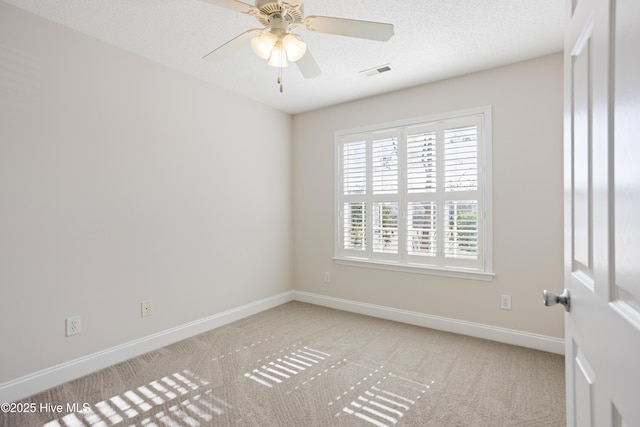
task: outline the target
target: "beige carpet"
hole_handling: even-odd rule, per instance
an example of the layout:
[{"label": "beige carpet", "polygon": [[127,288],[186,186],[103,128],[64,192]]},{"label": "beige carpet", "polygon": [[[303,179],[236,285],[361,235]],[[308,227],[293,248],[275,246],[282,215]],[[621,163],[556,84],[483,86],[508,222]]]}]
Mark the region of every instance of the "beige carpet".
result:
[{"label": "beige carpet", "polygon": [[2,414],[1,426],[70,426],[81,425],[104,426],[118,425],[161,426],[555,426],[565,426],[564,357],[557,355],[358,315],[297,302],[292,302],[122,363],[29,398],[22,401],[64,406],[60,415],[43,412],[28,415]]}]

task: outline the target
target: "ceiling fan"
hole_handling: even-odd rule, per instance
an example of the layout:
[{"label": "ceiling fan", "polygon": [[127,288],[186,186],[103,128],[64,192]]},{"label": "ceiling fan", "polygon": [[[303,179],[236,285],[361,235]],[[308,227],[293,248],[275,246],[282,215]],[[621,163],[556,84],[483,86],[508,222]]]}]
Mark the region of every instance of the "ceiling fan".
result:
[{"label": "ceiling fan", "polygon": [[304,16],[303,5],[304,0],[255,0],[255,6],[236,0],[202,0],[209,3],[255,17],[264,27],[250,29],[225,43],[203,57],[207,61],[217,61],[237,51],[250,42],[254,51],[260,58],[269,60],[268,65],[278,68],[278,83],[282,93],[282,68],[288,67],[288,61],[295,62],[302,75],[306,78],[314,78],[321,74],[319,67],[300,36],[289,32],[301,25],[309,31],[381,41],[388,41],[394,34],[393,24],[322,16]]}]

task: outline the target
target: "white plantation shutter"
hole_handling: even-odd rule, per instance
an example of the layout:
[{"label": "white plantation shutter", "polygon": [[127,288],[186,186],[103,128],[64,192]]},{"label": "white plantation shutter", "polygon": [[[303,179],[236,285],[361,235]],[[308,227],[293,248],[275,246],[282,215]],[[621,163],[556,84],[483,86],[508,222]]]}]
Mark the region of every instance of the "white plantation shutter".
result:
[{"label": "white plantation shutter", "polygon": [[397,253],[398,249],[398,202],[377,202],[373,204],[372,226],[373,238],[373,252]]},{"label": "white plantation shutter", "polygon": [[455,260],[461,265],[472,264],[479,260],[478,243],[479,234],[478,209],[479,198],[478,163],[478,137],[479,125],[465,123],[462,125],[446,126],[443,132],[443,142],[444,158],[443,162],[444,190],[445,195],[443,204],[440,208],[444,224],[443,229],[443,254],[446,259]]},{"label": "white plantation shutter", "polygon": [[367,203],[361,199],[367,192],[367,145],[366,140],[356,140],[343,144],[342,151],[342,193],[345,199],[342,208],[342,233],[343,249],[361,252],[366,250],[367,240]]},{"label": "white plantation shutter", "polygon": [[364,250],[366,247],[366,236],[365,232],[366,224],[366,203],[358,202],[348,202],[344,204],[343,211],[344,213],[343,230],[344,248],[352,250]]},{"label": "white plantation shutter", "polygon": [[458,128],[448,129],[444,130],[444,163],[445,187],[446,191],[459,191],[476,190],[478,177],[477,172],[477,163],[478,159],[477,150],[477,125]]},{"label": "white plantation shutter", "polygon": [[337,205],[336,259],[340,261],[369,262],[385,267],[398,266],[415,271],[445,273],[489,280],[492,275],[491,255],[490,168],[490,108],[482,108],[459,114],[445,115],[432,120],[410,121],[390,126],[336,134],[338,177],[336,183]]},{"label": "white plantation shutter", "polygon": [[435,256],[437,247],[437,222],[436,203],[432,201],[430,202],[408,202],[408,209],[407,232],[408,235],[407,244],[407,250],[410,255]]},{"label": "white plantation shutter", "polygon": [[344,181],[343,190],[344,194],[364,194],[366,190],[367,171],[366,146],[366,141],[348,142],[344,147],[343,162],[344,160],[343,171]]},{"label": "white plantation shutter", "polygon": [[398,137],[388,137],[388,138],[376,139],[372,141],[372,164],[373,194],[393,194],[398,192]]},{"label": "white plantation shutter", "polygon": [[478,254],[478,227],[477,206],[478,204],[476,200],[470,200],[466,201],[446,201],[444,211],[446,224],[445,229],[445,242],[444,253],[446,257],[454,257],[472,259],[476,259]]},{"label": "white plantation shutter", "polygon": [[436,175],[437,171],[436,156],[436,133],[433,131],[424,131],[426,132],[410,133],[407,137],[407,189],[409,193],[426,192],[432,192],[436,191]]}]

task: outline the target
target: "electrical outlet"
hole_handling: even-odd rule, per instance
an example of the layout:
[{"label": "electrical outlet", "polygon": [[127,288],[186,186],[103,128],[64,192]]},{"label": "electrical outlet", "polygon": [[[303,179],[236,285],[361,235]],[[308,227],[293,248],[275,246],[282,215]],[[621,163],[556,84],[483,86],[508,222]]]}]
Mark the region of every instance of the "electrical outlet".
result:
[{"label": "electrical outlet", "polygon": [[500,305],[501,309],[507,310],[511,310],[511,295],[501,295],[501,301]]},{"label": "electrical outlet", "polygon": [[141,302],[141,316],[144,317],[150,316],[152,313],[152,300],[148,300],[146,301]]},{"label": "electrical outlet", "polygon": [[66,318],[66,336],[70,336],[78,334],[81,332],[81,320],[80,316],[76,316],[72,317]]},{"label": "electrical outlet", "polygon": [[331,281],[330,272],[324,272],[324,283],[329,284]]}]

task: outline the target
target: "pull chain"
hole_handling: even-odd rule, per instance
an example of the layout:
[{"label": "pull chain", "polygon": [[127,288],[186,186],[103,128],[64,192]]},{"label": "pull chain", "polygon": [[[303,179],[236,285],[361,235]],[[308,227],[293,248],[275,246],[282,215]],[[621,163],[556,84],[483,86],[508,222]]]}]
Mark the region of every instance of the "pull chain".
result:
[{"label": "pull chain", "polygon": [[282,81],[283,83],[282,65],[284,52],[282,52],[279,59],[280,59],[280,63],[278,69],[278,75],[277,82],[280,86],[279,89],[280,89],[280,93],[283,93],[283,86]]}]

